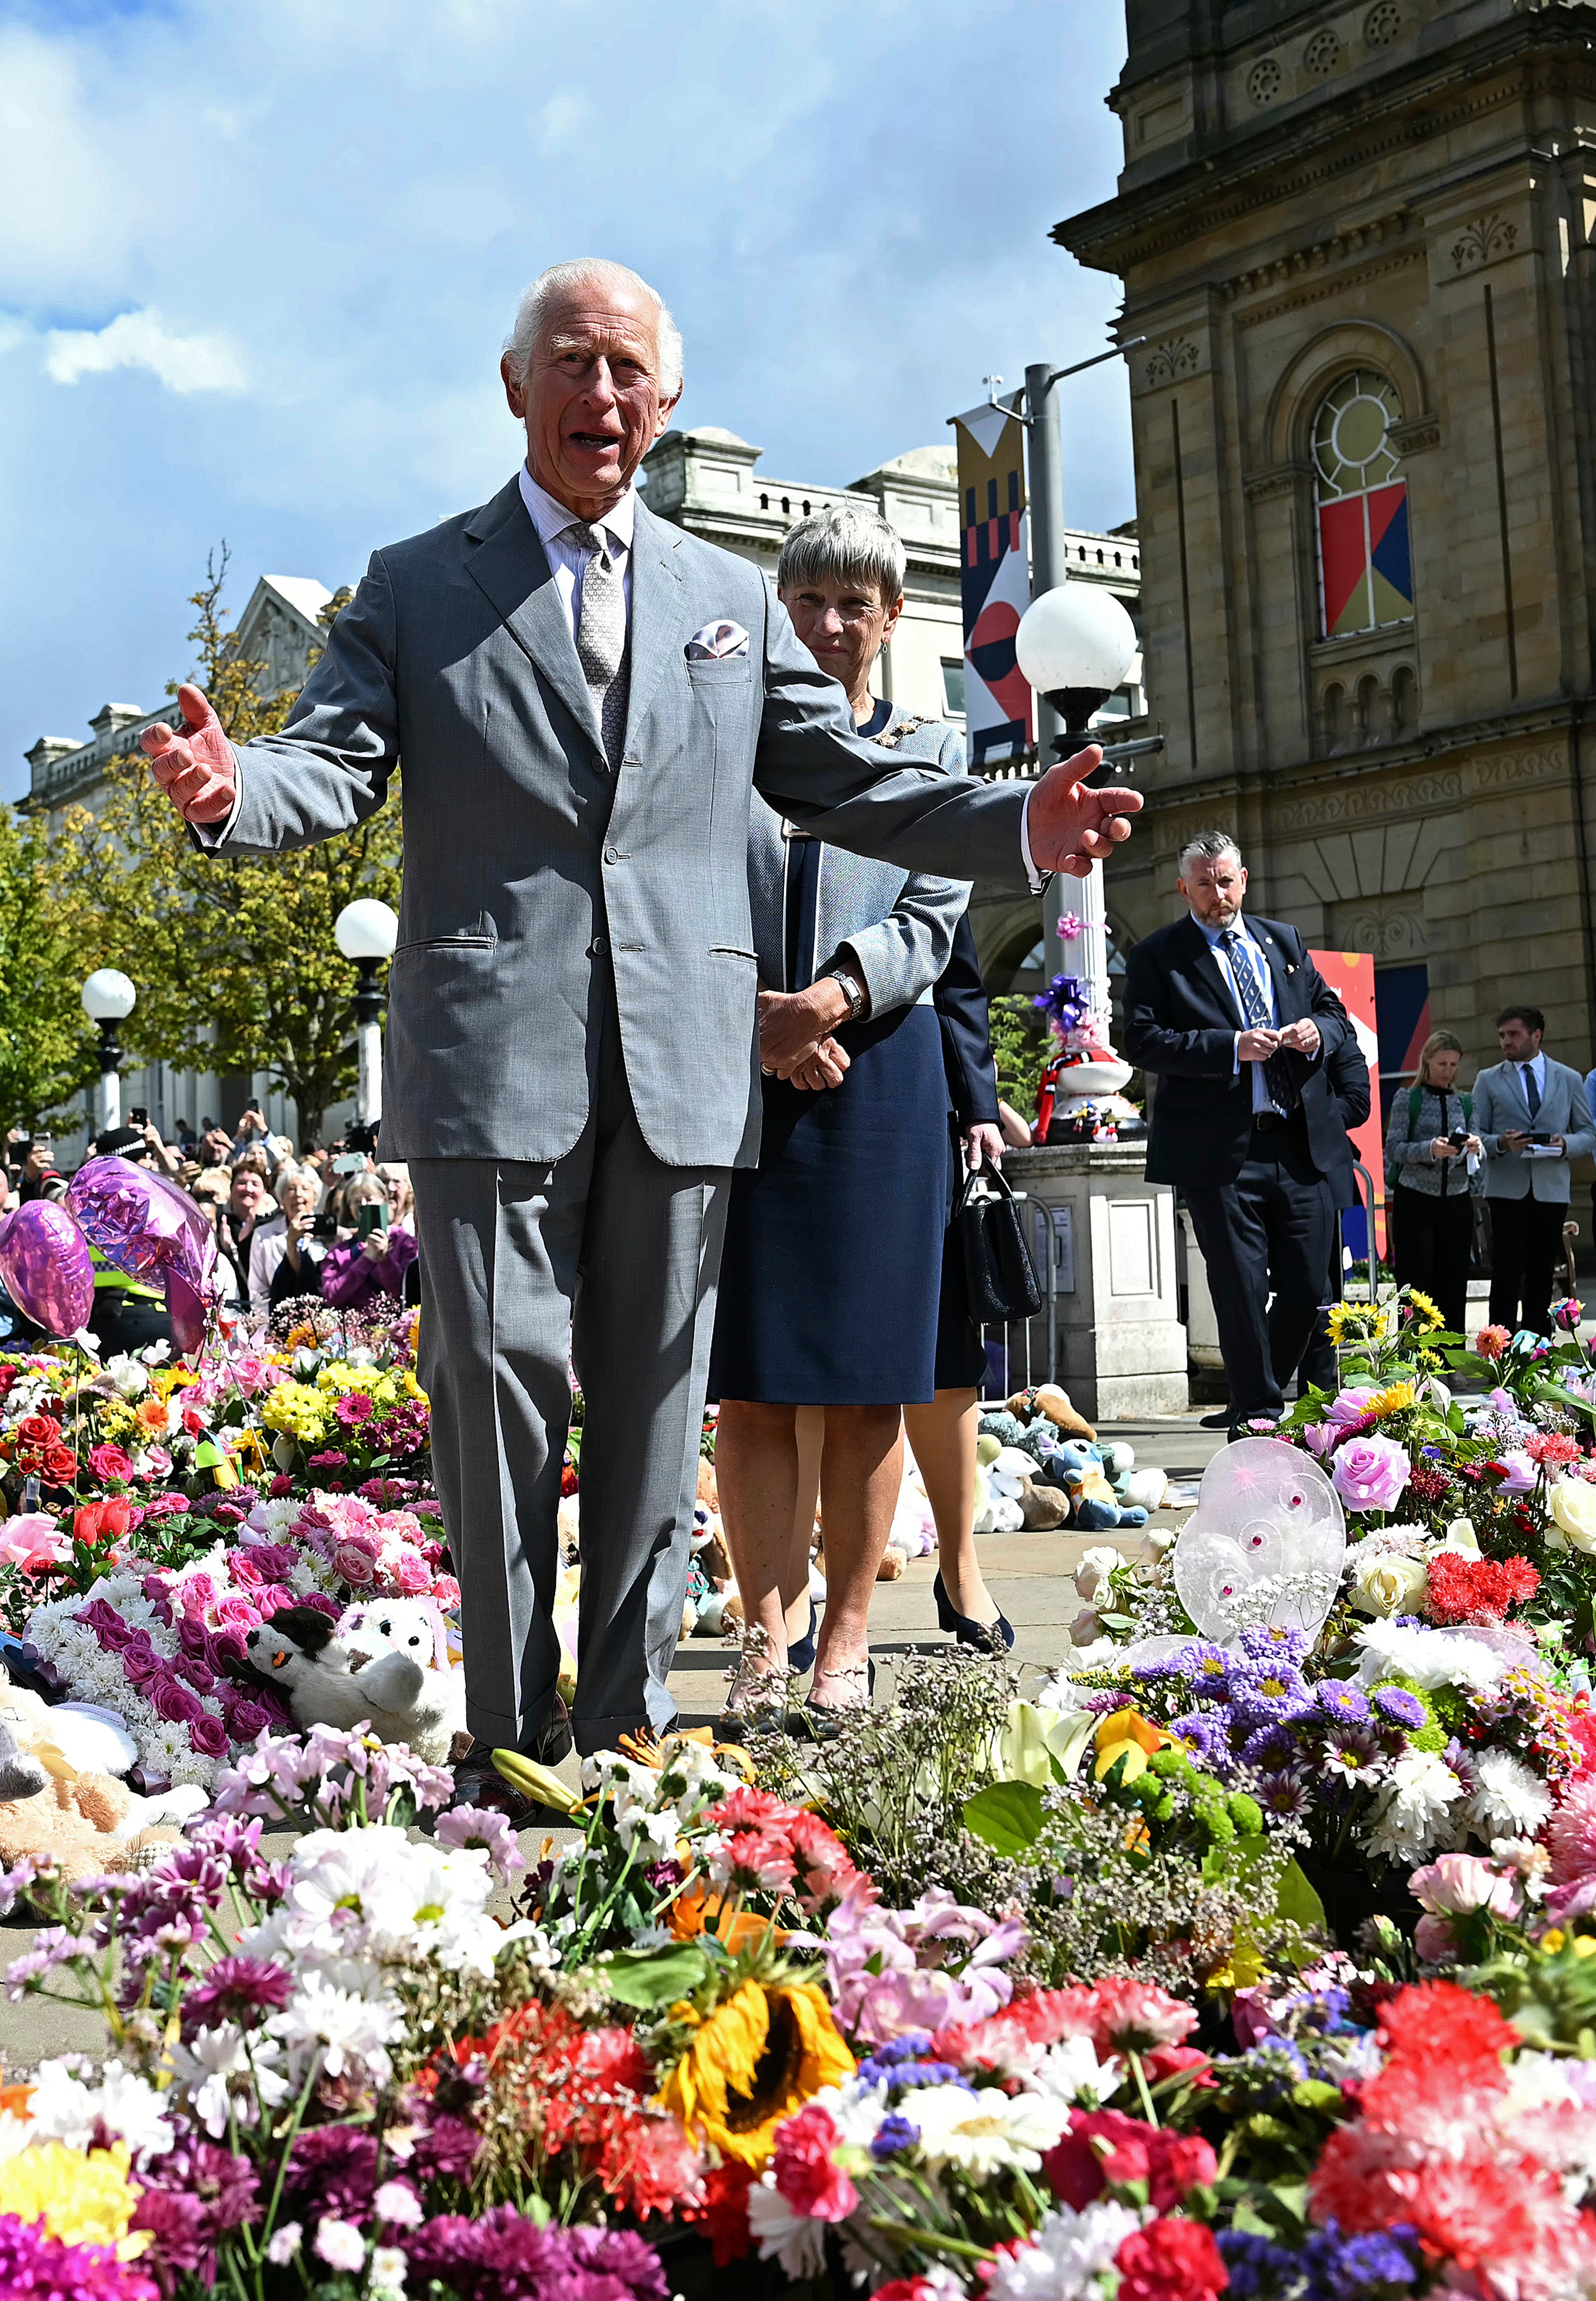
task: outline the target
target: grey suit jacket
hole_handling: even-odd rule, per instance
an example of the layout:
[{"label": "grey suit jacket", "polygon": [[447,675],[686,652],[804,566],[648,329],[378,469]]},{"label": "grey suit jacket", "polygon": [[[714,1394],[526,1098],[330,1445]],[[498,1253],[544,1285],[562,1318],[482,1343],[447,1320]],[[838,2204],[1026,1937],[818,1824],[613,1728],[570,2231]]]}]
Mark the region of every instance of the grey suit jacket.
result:
[{"label": "grey suit jacket", "polygon": [[[1582,1078],[1576,1070],[1547,1058],[1545,1087],[1539,1109],[1532,1120],[1518,1066],[1506,1061],[1480,1071],[1472,1092],[1473,1126],[1487,1153],[1484,1188],[1486,1197],[1520,1199],[1529,1195],[1544,1202],[1567,1203],[1571,1196],[1570,1161],[1596,1149],[1596,1137]],[[1501,1134],[1531,1131],[1559,1134],[1565,1137],[1566,1157],[1530,1159],[1500,1148]]]},{"label": "grey suit jacket", "polygon": [[[815,946],[805,980],[846,941],[857,959],[873,1014],[928,1000],[948,963],[954,933],[970,899],[971,883],[899,869],[823,844],[817,891]],[[783,828],[783,819],[756,793],[750,812],[749,886],[754,940],[761,987],[781,991],[800,987],[787,981],[786,890],[793,842]],[[876,741],[902,757],[933,760],[948,774],[964,773],[963,736],[946,723],[913,721],[895,707]]]},{"label": "grey suit jacket", "polygon": [[[221,853],[259,854],[305,846],[349,827],[375,810],[402,758],[405,852],[399,944],[389,974],[382,1147],[389,1158],[464,1157],[552,1163],[582,1133],[611,968],[631,1098],[645,1140],[664,1162],[691,1167],[755,1163],[760,1113],[755,1025],[757,967],[748,908],[749,791],[832,843],[913,869],[993,876],[1024,885],[1019,826],[1026,787],[954,776],[858,740],[842,689],[815,665],[759,570],[637,509],[633,551],[630,699],[623,763],[612,777],[564,610],[514,477],[489,504],[376,554],[281,732],[238,751],[239,805]],[[689,638],[719,619],[736,620],[750,635],[747,656],[688,661]]]}]

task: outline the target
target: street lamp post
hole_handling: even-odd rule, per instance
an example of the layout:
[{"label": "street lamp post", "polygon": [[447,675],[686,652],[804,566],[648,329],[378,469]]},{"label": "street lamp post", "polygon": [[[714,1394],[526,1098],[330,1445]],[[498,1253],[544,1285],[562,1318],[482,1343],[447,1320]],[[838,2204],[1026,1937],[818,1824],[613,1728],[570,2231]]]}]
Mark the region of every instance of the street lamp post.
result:
[{"label": "street lamp post", "polygon": [[[1034,598],[1020,623],[1015,641],[1019,668],[1060,728],[1050,746],[1057,759],[1067,758],[1093,739],[1088,732],[1090,721],[1124,679],[1139,649],[1134,624],[1118,598],[1101,585],[1078,580],[1060,582]],[[1103,867],[1098,862],[1084,881],[1055,879],[1047,909],[1049,928],[1057,916],[1058,900],[1078,899],[1082,921],[1083,958],[1065,971],[1077,973],[1090,986],[1093,1008],[1106,1015],[1110,1008]],[[1052,974],[1051,953],[1044,960],[1044,977]]]},{"label": "street lamp post", "polygon": [[398,919],[391,906],[375,899],[362,899],[347,905],[335,921],[335,939],[341,954],[355,964],[359,974],[355,1000],[358,1066],[356,1117],[363,1124],[375,1125],[381,1117],[381,1017],[383,997],[378,970],[391,958],[397,943]]},{"label": "street lamp post", "polygon": [[109,1133],[121,1126],[120,1070],[121,1050],[117,1034],[118,1026],[133,1011],[137,997],[135,984],[123,974],[111,967],[94,971],[82,986],[81,1003],[88,1017],[97,1024],[100,1036],[99,1057],[101,1076],[99,1103],[99,1132]]}]

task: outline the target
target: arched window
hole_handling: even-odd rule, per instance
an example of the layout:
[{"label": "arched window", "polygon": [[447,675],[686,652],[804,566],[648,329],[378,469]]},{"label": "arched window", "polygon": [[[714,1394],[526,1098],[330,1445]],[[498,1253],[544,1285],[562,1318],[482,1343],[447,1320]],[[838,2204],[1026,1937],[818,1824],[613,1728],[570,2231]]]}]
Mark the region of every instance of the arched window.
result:
[{"label": "arched window", "polygon": [[1312,433],[1317,499],[1321,602],[1324,636],[1341,637],[1407,621],[1414,615],[1406,481],[1390,432],[1403,413],[1395,385],[1374,371],[1358,370],[1338,379],[1320,406]]}]

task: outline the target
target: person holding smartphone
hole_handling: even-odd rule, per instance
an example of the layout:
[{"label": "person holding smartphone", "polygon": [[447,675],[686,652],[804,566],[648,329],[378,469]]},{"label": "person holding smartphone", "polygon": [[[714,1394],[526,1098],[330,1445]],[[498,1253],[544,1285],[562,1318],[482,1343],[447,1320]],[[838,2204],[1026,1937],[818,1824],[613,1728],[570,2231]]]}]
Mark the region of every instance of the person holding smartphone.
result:
[{"label": "person holding smartphone", "polygon": [[405,1272],[417,1255],[416,1241],[408,1225],[390,1221],[389,1188],[374,1171],[354,1176],[344,1189],[339,1234],[327,1251],[322,1268],[322,1291],[327,1301],[345,1309],[365,1309],[379,1295],[402,1301]]}]

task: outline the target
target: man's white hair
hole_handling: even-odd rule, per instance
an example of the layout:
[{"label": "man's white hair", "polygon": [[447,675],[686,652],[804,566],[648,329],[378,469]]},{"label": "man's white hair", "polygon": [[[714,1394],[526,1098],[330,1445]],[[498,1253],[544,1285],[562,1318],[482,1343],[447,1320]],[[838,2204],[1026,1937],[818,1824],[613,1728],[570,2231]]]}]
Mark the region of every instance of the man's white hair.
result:
[{"label": "man's white hair", "polygon": [[1206,831],[1189,838],[1179,852],[1177,875],[1183,880],[1191,863],[1199,860],[1212,862],[1229,855],[1239,866],[1243,859],[1233,835],[1225,831]]},{"label": "man's white hair", "polygon": [[569,289],[595,284],[623,285],[640,291],[656,305],[661,396],[669,400],[680,391],[683,379],[683,349],[681,333],[661,295],[633,271],[605,258],[581,258],[553,265],[539,274],[522,294],[513,330],[503,347],[521,382],[525,381],[533,350],[542,329],[549,305]]}]

